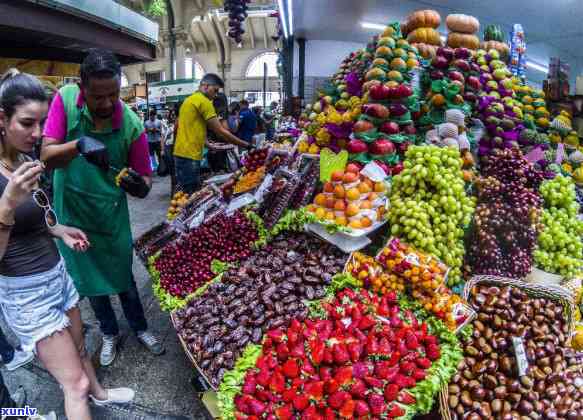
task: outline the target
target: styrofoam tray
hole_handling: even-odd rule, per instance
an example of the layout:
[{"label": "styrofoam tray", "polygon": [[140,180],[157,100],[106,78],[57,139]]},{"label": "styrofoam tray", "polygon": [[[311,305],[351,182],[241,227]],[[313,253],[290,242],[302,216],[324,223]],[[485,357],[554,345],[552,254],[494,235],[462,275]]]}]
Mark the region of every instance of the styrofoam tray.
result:
[{"label": "styrofoam tray", "polygon": [[359,250],[365,247],[371,243],[371,240],[365,235],[355,237],[342,232],[339,232],[332,234],[327,231],[325,226],[319,223],[310,223],[305,226],[307,230],[315,234],[324,240],[336,246],[346,253],[351,253]]}]

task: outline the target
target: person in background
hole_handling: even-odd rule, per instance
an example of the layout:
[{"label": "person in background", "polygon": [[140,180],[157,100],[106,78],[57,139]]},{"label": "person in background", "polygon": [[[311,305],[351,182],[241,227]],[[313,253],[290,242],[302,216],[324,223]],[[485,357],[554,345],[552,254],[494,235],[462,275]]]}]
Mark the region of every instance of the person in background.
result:
[{"label": "person in background", "polygon": [[255,134],[263,134],[265,131],[265,124],[262,117],[263,112],[261,106],[257,106],[252,108],[252,110],[255,115],[257,121],[257,125],[255,130]]},{"label": "person in background", "polygon": [[[223,148],[224,144],[221,140],[221,138],[211,131],[208,135],[208,144],[207,142],[208,150],[207,157],[209,164],[212,173],[216,173],[226,171],[227,167],[227,154],[225,149]],[[222,126],[227,130],[229,130],[228,121],[228,104],[227,99],[224,93],[219,93],[212,102]]]},{"label": "person in background", "polygon": [[273,101],[270,106],[263,114],[263,120],[265,125],[266,133],[266,140],[271,142],[274,138],[275,132],[275,123],[277,106],[277,102]]},{"label": "person in background", "polygon": [[[65,247],[59,246],[69,271],[81,296],[88,297],[103,334],[100,362],[102,366],[112,365],[117,353],[119,328],[109,295],[118,295],[125,317],[140,342],[153,354],[160,355],[165,349],[149,330],[132,271],[133,252],[129,213],[126,193],[138,198],[145,198],[150,191],[152,170],[150,164],[147,138],[141,121],[120,99],[121,66],[114,54],[104,50],[92,50],[82,63],[80,72],[81,80],[80,85],[67,85],[61,88],[50,109],[44,131],[42,159],[48,166],[57,168],[54,178],[55,210],[60,220],[74,225],[86,231],[93,246],[84,254],[75,253]],[[116,179],[120,168],[129,168],[117,184]]]},{"label": "person in background", "polygon": [[240,106],[239,102],[232,102],[229,108],[229,114],[227,122],[228,122],[229,131],[234,134],[236,134],[238,130],[239,126],[239,116]]},{"label": "person in background", "polygon": [[178,188],[190,195],[199,188],[201,183],[200,177],[201,163],[203,156],[203,150],[206,140],[208,127],[226,142],[247,148],[251,147],[250,143],[244,141],[230,133],[221,123],[212,102],[224,85],[223,81],[217,74],[208,73],[201,80],[198,91],[194,93],[185,100],[179,111],[177,135],[174,150],[175,166]]},{"label": "person in background", "polygon": [[[42,136],[42,127],[47,116],[48,102],[46,94],[38,80],[30,75],[20,74],[3,78],[0,85],[0,306],[8,325],[16,335],[24,351],[35,351],[41,362],[62,387],[65,399],[65,411],[69,419],[90,420],[89,397],[98,405],[131,402],[135,393],[129,388],[104,389],[97,378],[90,357],[85,348],[79,305],[79,295],[58,250],[54,238],[58,239],[59,246],[81,255],[92,246],[85,232],[77,228],[61,224],[71,222],[56,216],[45,193],[37,186],[45,166],[39,161],[33,161],[27,155]],[[0,386],[5,402],[5,387]]]},{"label": "person in background", "polygon": [[248,143],[251,143],[257,127],[257,118],[255,114],[249,108],[249,102],[244,99],[240,103],[239,122],[239,126],[237,134],[242,140]]},{"label": "person in background", "polygon": [[149,118],[144,124],[148,139],[149,150],[151,163],[153,171],[156,171],[160,161],[161,151],[160,143],[162,135],[162,123],[160,119],[158,119],[157,112],[156,110],[151,110],[149,114]]}]

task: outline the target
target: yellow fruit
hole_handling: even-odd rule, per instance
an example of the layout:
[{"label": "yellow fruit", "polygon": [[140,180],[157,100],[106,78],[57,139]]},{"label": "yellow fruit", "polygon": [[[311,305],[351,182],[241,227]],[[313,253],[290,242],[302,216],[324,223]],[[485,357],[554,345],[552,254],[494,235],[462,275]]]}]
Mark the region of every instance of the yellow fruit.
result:
[{"label": "yellow fruit", "polygon": [[360,198],[360,191],[356,188],[350,188],[346,193],[346,198],[351,201],[352,201],[356,200]]},{"label": "yellow fruit", "polygon": [[351,203],[346,207],[346,211],[345,212],[348,217],[352,217],[357,215],[359,212],[360,211],[359,206],[353,203]]},{"label": "yellow fruit", "polygon": [[358,186],[358,190],[363,194],[367,194],[367,193],[371,192],[371,188],[367,183],[363,182],[361,182]]},{"label": "yellow fruit", "polygon": [[346,193],[346,192],[343,186],[341,185],[336,185],[334,188],[334,196],[339,199],[343,199],[345,197]]},{"label": "yellow fruit", "polygon": [[363,210],[368,210],[372,208],[372,203],[370,201],[366,200],[365,200],[360,203],[360,209]]},{"label": "yellow fruit", "polygon": [[323,190],[324,192],[329,193],[334,193],[335,188],[333,184],[330,182],[326,182],[324,185]]},{"label": "yellow fruit", "polygon": [[362,227],[361,221],[359,219],[355,219],[351,221],[350,220],[349,227],[350,227],[354,229],[361,229]]},{"label": "yellow fruit", "polygon": [[373,192],[372,192],[368,194],[367,199],[371,201],[371,202],[377,200],[379,196],[378,195],[377,193]]},{"label": "yellow fruit", "polygon": [[378,182],[374,184],[374,191],[378,193],[384,192],[385,190],[385,184],[382,182]]},{"label": "yellow fruit", "polygon": [[337,216],[335,219],[335,224],[342,226],[347,226],[348,222],[347,218],[344,216]]},{"label": "yellow fruit", "polygon": [[334,213],[330,211],[331,212],[327,212],[325,216],[325,219],[330,221],[334,221],[335,219],[336,218]]},{"label": "yellow fruit", "polygon": [[325,203],[325,207],[329,209],[333,209],[334,208],[335,200],[333,197],[327,197]]},{"label": "yellow fruit", "polygon": [[342,171],[334,171],[331,175],[331,180],[335,182],[341,182],[343,178],[344,174],[344,172]]},{"label": "yellow fruit", "polygon": [[345,211],[346,207],[344,200],[336,200],[334,204],[334,210],[339,211]]},{"label": "yellow fruit", "polygon": [[314,202],[316,205],[321,206],[325,206],[326,202],[326,195],[323,194],[323,193],[319,193],[321,194],[316,195]]},{"label": "yellow fruit", "polygon": [[359,175],[351,172],[348,172],[343,175],[342,183],[349,184],[358,181]]},{"label": "yellow fruit", "polygon": [[319,219],[324,219],[326,214],[326,210],[324,208],[320,207],[318,207],[315,212],[315,216]]},{"label": "yellow fruit", "polygon": [[371,226],[372,226],[372,220],[367,217],[363,217],[360,222],[363,228],[367,228]]},{"label": "yellow fruit", "polygon": [[307,210],[312,213],[315,213],[318,207],[316,205],[312,204],[311,204],[307,206]]}]

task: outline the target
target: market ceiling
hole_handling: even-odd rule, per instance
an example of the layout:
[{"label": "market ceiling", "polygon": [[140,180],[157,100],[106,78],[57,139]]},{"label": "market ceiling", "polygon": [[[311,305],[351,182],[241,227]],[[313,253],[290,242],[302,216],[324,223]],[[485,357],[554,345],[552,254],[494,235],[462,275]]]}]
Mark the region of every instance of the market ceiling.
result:
[{"label": "market ceiling", "polygon": [[[314,40],[332,40],[365,43],[378,31],[361,27],[362,22],[383,24],[395,21],[403,21],[408,14],[418,9],[431,8],[439,11],[442,16],[442,22],[446,15],[453,13],[463,13],[475,16],[480,20],[482,29],[489,24],[500,24],[505,31],[509,32],[515,23],[522,23],[527,37],[527,53],[529,60],[546,67],[551,56],[559,56],[571,65],[571,77],[578,75],[583,67],[583,28],[580,21],[583,16],[583,1],[578,0],[451,0],[281,0],[287,8],[287,1],[292,1],[293,7],[292,23],[294,36]],[[543,80],[545,73],[531,68],[528,75],[537,80]],[[446,34],[447,30],[443,22],[439,30]]]}]

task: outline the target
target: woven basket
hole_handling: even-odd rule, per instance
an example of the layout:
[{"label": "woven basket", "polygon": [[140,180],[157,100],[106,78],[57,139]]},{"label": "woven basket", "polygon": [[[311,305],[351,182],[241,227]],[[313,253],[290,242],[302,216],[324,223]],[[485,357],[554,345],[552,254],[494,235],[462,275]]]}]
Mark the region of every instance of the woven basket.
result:
[{"label": "woven basket", "polygon": [[[545,298],[552,300],[560,304],[563,308],[564,315],[568,328],[568,337],[572,336],[574,329],[574,306],[573,295],[563,287],[557,286],[546,286],[538,284],[528,283],[518,280],[501,277],[485,275],[475,276],[464,285],[463,298],[468,302],[473,288],[478,285],[485,284],[502,287],[507,286],[518,288],[525,292],[528,296]],[[441,416],[443,420],[452,420],[448,402],[449,397],[448,386],[446,383],[441,390],[439,399]]]}]

